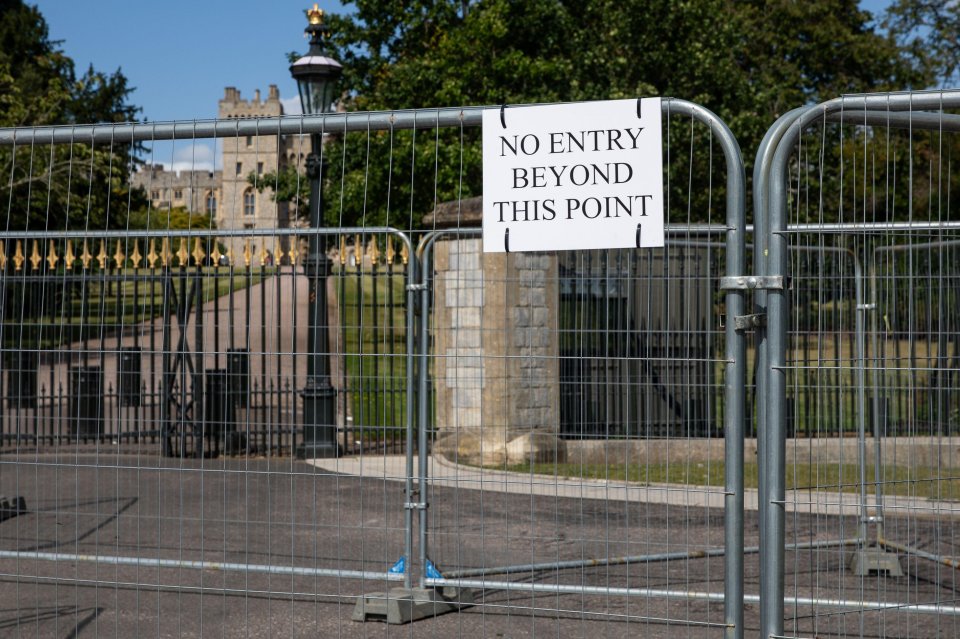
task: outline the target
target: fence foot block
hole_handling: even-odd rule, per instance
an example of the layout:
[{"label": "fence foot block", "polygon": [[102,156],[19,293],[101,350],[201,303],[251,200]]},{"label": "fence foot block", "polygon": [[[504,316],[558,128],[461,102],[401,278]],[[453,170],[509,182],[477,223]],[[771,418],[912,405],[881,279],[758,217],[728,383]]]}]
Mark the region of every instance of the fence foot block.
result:
[{"label": "fence foot block", "polygon": [[899,561],[898,555],[875,545],[857,548],[852,554],[849,565],[855,576],[868,576],[872,574],[885,574],[890,577],[902,577],[903,573]]},{"label": "fence foot block", "polygon": [[12,497],[8,497],[0,495],[0,522],[27,513],[25,498],[22,496]]},{"label": "fence foot block", "polygon": [[473,605],[473,595],[470,589],[444,588],[440,589],[430,588],[394,588],[386,592],[371,593],[361,596],[358,600],[351,619],[358,622],[379,621],[391,624],[402,624],[455,611],[467,606]]}]

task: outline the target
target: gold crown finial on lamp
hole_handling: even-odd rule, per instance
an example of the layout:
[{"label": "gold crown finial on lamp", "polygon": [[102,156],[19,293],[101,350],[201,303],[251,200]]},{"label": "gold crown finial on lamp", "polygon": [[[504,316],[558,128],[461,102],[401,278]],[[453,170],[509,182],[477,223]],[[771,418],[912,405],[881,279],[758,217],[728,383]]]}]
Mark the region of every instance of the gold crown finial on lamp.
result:
[{"label": "gold crown finial on lamp", "polygon": [[324,12],[319,7],[317,3],[315,3],[312,9],[308,9],[306,13],[308,20],[311,25],[318,25],[322,24],[323,20]]}]

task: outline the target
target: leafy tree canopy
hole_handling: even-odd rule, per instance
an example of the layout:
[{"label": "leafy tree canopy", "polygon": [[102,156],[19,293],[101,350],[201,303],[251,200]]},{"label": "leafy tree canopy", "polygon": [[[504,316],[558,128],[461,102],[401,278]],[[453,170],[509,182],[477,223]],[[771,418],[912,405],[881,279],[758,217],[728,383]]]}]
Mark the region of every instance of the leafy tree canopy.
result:
[{"label": "leafy tree canopy", "polygon": [[130,213],[129,220],[129,229],[182,230],[207,230],[217,228],[214,222],[208,214],[191,213],[184,207],[173,207],[169,209],[155,210],[141,209]]},{"label": "leafy tree canopy", "polygon": [[[352,111],[464,105],[610,99],[648,95],[675,96],[701,103],[725,120],[739,140],[748,164],[765,130],[779,115],[797,106],[851,92],[928,87],[932,75],[928,64],[906,53],[895,36],[878,30],[870,13],[859,10],[857,0],[794,1],[790,0],[600,0],[586,3],[563,0],[413,0],[354,0],[356,12],[331,18],[333,54],[345,64],[342,105]],[[328,223],[361,221],[415,227],[434,202],[481,193],[479,130],[445,130],[439,132],[350,134],[324,146],[329,165],[326,195]],[[692,219],[703,219],[709,203],[697,202]]]},{"label": "leafy tree canopy", "polygon": [[298,172],[296,167],[288,165],[259,176],[256,172],[250,172],[247,176],[247,183],[260,192],[269,189],[271,199],[276,202],[288,202],[294,205],[293,214],[298,220],[305,221],[309,219],[309,211],[308,206],[310,186],[309,180]]},{"label": "leafy tree canopy", "polygon": [[[134,163],[132,146],[128,144],[97,145],[75,143],[41,147],[27,144],[0,149],[0,198],[8,206],[6,228],[21,230],[47,228],[101,228],[126,225],[127,211],[145,206],[145,194],[130,190],[128,179]],[[0,127],[59,125],[77,123],[134,121],[140,109],[127,102],[131,89],[120,70],[107,74],[89,67],[84,73],[78,73],[73,62],[60,47],[60,43],[50,39],[46,22],[38,9],[19,0],[0,0]]]},{"label": "leafy tree canopy", "polygon": [[955,84],[960,74],[960,6],[955,2],[946,2],[942,0],[896,0],[888,10],[883,25],[901,46],[914,63],[923,68],[942,86]]}]

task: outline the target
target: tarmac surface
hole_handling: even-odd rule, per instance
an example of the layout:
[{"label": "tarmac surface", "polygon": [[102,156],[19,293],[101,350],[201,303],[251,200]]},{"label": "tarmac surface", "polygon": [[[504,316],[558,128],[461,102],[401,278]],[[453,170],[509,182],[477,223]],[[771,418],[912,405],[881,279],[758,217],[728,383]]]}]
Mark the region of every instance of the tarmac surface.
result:
[{"label": "tarmac surface", "polygon": [[[723,637],[722,602],[599,594],[556,594],[488,589],[473,593],[478,605],[406,625],[350,621],[356,597],[398,585],[380,578],[355,579],[290,574],[290,568],[383,572],[405,553],[403,474],[395,477],[392,456],[328,460],[314,465],[290,459],[168,459],[146,452],[62,448],[58,454],[19,453],[0,457],[0,485],[4,494],[24,496],[29,512],[0,524],[0,636],[33,637],[591,637]],[[712,549],[723,545],[723,510],[692,499],[704,491],[663,488],[654,492],[613,494],[608,487],[582,486],[582,492],[557,492],[558,481],[531,481],[528,475],[494,476],[478,484],[447,467],[452,476],[436,482],[430,490],[430,556],[442,572],[510,564]],[[906,577],[854,577],[846,567],[848,550],[828,548],[786,553],[787,594],[903,603],[952,602],[956,599],[957,571],[914,557],[901,557]],[[721,593],[723,589],[723,556],[673,561],[487,576],[502,581]],[[896,607],[880,613],[787,605],[788,636],[959,636],[960,616],[915,614]],[[926,519],[901,512],[888,516],[887,534],[920,544],[928,551],[959,555],[953,520]],[[812,511],[787,516],[788,542],[848,538],[856,533],[857,517]],[[756,595],[760,583],[757,554],[745,556],[745,591]],[[745,525],[746,546],[758,543],[756,512],[747,510]],[[219,569],[213,563],[279,567],[274,573]],[[758,633],[758,605],[746,605],[746,637]],[[166,566],[107,563],[109,557],[163,560]],[[655,493],[680,495],[680,501],[645,499]],[[209,563],[203,568],[175,564],[188,561]],[[39,559],[42,553],[59,553],[60,560]],[[553,487],[553,493],[530,489],[530,485]]]}]

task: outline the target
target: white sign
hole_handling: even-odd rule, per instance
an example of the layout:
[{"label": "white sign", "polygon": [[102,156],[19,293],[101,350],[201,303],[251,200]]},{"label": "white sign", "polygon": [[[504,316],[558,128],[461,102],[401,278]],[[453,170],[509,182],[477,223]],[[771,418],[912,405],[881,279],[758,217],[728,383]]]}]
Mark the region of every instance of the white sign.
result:
[{"label": "white sign", "polygon": [[664,214],[661,119],[660,98],[646,98],[638,103],[636,99],[484,110],[483,116],[483,246],[485,252],[509,252],[642,247],[655,247],[664,245]]}]

